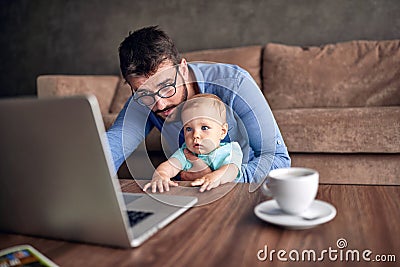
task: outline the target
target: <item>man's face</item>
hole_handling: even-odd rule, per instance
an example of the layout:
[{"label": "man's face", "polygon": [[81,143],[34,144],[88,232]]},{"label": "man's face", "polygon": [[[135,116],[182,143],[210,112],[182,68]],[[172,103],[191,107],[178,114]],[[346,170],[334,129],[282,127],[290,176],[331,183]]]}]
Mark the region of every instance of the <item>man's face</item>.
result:
[{"label": "man's face", "polygon": [[187,97],[187,89],[181,76],[176,67],[169,61],[160,65],[155,74],[149,77],[141,76],[128,76],[127,81],[135,93],[135,96],[150,94],[158,92],[160,89],[168,87],[172,90],[175,90],[171,85],[175,83],[176,90],[175,94],[167,98],[163,98],[158,95],[154,95],[155,102],[148,107],[159,116],[164,119],[167,119],[172,121],[176,120],[177,114],[176,110],[178,105],[185,101]]}]

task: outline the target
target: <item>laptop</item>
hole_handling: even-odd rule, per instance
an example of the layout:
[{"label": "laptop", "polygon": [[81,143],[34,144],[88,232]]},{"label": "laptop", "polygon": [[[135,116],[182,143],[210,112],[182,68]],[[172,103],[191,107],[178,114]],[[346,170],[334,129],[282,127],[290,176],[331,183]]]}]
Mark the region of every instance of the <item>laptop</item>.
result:
[{"label": "laptop", "polygon": [[134,194],[122,193],[113,166],[100,110],[97,100],[93,95],[71,97],[39,99],[35,98],[7,99],[0,100],[0,149],[1,153],[0,168],[0,231],[73,241],[84,242],[119,247],[136,247],[198,202],[196,197],[156,194]]}]

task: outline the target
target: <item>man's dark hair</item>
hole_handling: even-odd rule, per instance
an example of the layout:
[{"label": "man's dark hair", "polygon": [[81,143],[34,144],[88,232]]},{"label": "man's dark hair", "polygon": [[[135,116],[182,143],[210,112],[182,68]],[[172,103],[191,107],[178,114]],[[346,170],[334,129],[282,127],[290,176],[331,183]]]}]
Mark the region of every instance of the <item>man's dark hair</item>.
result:
[{"label": "man's dark hair", "polygon": [[158,26],[149,26],[130,33],[129,34],[120,45],[119,50],[120,67],[122,75],[125,79],[128,75],[133,74],[147,77],[155,73],[162,62],[166,60],[171,60],[174,65],[179,64],[181,60],[179,53],[170,37],[163,31],[158,28]]}]

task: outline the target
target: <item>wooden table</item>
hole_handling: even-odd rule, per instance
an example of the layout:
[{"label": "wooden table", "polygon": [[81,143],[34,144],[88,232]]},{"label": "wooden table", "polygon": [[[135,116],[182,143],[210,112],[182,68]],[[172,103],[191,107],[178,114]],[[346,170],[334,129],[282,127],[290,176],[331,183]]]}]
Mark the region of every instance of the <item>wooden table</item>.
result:
[{"label": "wooden table", "polygon": [[[170,194],[194,194],[199,197],[201,205],[191,209],[147,241],[140,247],[132,249],[121,249],[17,235],[0,233],[0,249],[15,245],[29,243],[61,266],[237,266],[320,266],[322,263],[327,266],[399,266],[400,256],[400,186],[320,185],[317,198],[333,204],[337,210],[337,215],[331,222],[306,230],[288,230],[263,222],[254,215],[253,210],[256,205],[268,199],[258,191],[250,193],[248,184],[228,184],[202,194],[197,192],[198,188],[181,187],[172,189]],[[141,188],[132,180],[120,180],[122,190],[128,192],[138,192]],[[307,255],[310,250],[315,251],[318,259],[324,249],[326,251],[322,262],[310,262]],[[266,245],[269,253],[272,249],[276,251],[271,258],[261,261],[256,254],[263,258]],[[347,247],[339,250],[336,242],[342,238],[346,240]],[[364,250],[371,250],[371,254],[366,254],[372,261],[367,263],[361,258]],[[353,250],[359,251],[360,262],[351,261]],[[300,254],[299,262],[290,262],[289,252],[293,259],[296,251]],[[286,252],[281,258],[287,258],[287,262],[279,260],[277,254],[280,249]],[[382,259],[390,261],[385,263],[374,261],[376,255]],[[349,261],[345,261],[345,253],[350,250]],[[328,254],[329,250],[337,250],[336,254],[332,251],[332,260]],[[305,253],[305,261],[301,260],[301,254]],[[341,261],[340,251],[344,253]],[[335,261],[333,255],[338,257]]]}]

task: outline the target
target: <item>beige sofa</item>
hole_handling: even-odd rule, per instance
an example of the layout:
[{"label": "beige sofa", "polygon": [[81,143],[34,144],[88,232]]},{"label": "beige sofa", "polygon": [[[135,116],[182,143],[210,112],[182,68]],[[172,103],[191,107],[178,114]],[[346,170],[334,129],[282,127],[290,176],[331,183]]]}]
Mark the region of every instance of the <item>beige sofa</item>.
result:
[{"label": "beige sofa", "polygon": [[[317,169],[320,173],[320,182],[325,183],[381,184],[400,184],[400,39],[387,41],[356,41],[312,47],[301,47],[270,43],[264,46],[253,46],[212,50],[197,51],[183,54],[188,61],[210,61],[236,64],[247,70],[256,81],[269,103],[277,121],[292,159],[292,166],[304,166]],[[131,93],[129,88],[119,76],[42,75],[37,78],[38,97],[63,96],[84,93],[94,93],[99,101],[106,128],[111,125]],[[146,145],[155,165],[163,159],[159,132],[153,131],[146,140]],[[129,174],[124,164],[119,171],[119,177],[125,177]]]}]

